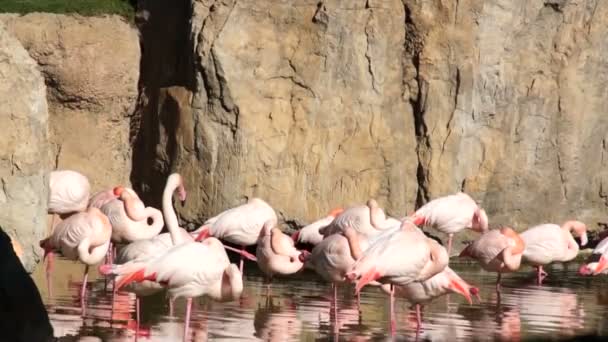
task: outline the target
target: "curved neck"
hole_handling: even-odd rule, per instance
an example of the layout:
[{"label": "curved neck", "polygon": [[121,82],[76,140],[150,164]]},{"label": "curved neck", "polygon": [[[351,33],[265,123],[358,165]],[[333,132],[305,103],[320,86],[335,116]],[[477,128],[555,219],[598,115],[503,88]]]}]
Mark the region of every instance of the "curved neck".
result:
[{"label": "curved neck", "polygon": [[145,209],[147,209],[141,200],[135,196],[129,193],[128,190],[124,190],[120,197],[124,204],[125,212],[130,219],[136,221],[140,221],[144,220],[148,218],[148,214]]},{"label": "curved neck", "polygon": [[345,236],[348,242],[350,250],[351,255],[354,260],[358,260],[362,255],[363,253],[360,245],[359,238],[358,234],[351,228],[347,228],[344,232],[344,236]]},{"label": "curved neck", "polygon": [[[160,233],[164,225],[163,215],[162,215],[161,211],[151,207],[146,207],[144,211],[146,216],[146,220],[138,221],[142,229],[137,232],[141,235],[138,236],[139,239],[148,239],[152,238]],[[147,224],[147,218],[152,219],[152,224]]]},{"label": "curved neck", "polygon": [[173,245],[181,244],[183,240],[180,233],[180,229],[178,221],[172,202],[172,198],[175,191],[180,185],[179,180],[175,180],[174,178],[170,178],[167,183],[164,190],[162,200],[162,210],[166,226],[171,237]]},{"label": "curved neck", "polygon": [[110,242],[109,240],[102,245],[95,247],[91,248],[90,238],[87,237],[81,241],[77,248],[80,261],[88,265],[93,265],[98,263],[103,260],[107,253],[109,246]]},{"label": "curved neck", "polygon": [[282,241],[281,242],[282,235],[281,237],[282,232],[278,229],[273,227],[270,231],[270,247],[273,253],[278,255],[282,255],[283,250],[281,245]]},{"label": "curved neck", "polygon": [[420,273],[419,279],[427,279],[442,271],[447,266],[449,262],[449,258],[446,249],[441,246],[434,240],[426,238],[430,248],[430,259]]},{"label": "curved neck", "polygon": [[521,262],[521,253],[517,253],[517,251],[513,252],[513,250],[517,247],[506,247],[502,252],[502,258],[505,265],[506,270],[513,272],[517,270],[520,266]]}]

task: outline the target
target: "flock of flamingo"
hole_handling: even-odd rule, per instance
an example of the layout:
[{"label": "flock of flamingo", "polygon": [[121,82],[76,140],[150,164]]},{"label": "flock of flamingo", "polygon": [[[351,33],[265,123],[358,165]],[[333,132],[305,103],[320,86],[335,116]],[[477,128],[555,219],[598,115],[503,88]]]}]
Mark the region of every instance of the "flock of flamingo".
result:
[{"label": "flock of flamingo", "polygon": [[[464,249],[459,256],[474,258],[486,271],[497,272],[496,291],[500,293],[501,273],[516,272],[522,263],[536,267],[539,286],[547,275],[543,267],[555,262],[568,262],[577,256],[580,247],[573,235],[579,238],[581,247],[587,243],[586,225],[578,221],[568,221],[563,224],[541,224],[519,233],[508,227],[489,229],[487,213],[468,195],[461,192],[431,200],[409,216],[399,219],[388,217],[375,200],[371,199],[365,204],[332,210],[328,215],[288,236],[279,229],[277,215],[271,206],[260,198],[251,198],[244,204],[227,210],[209,219],[197,230],[189,232],[180,227],[172,202],[175,193],[180,201],[187,199],[183,177],[175,173],[168,177],[162,199],[162,211],[144,205],[134,190],[119,186],[90,196],[90,181],[83,175],[72,170],[51,171],[48,213],[53,215],[49,236],[40,242],[45,254],[49,292],[54,253],[61,253],[65,258],[85,263],[85,270],[81,293],[82,304],[86,296],[87,275],[90,266],[99,265],[99,273],[114,279],[113,291],[121,290],[136,293],[136,316],[139,323],[139,297],[167,290],[171,314],[175,298],[187,298],[184,338],[188,335],[192,298],[206,296],[219,301],[231,301],[239,298],[243,290],[243,259],[253,260],[270,280],[275,275],[287,276],[309,267],[331,284],[334,290],[334,310],[337,306],[336,291],[339,284],[354,284],[357,300],[364,285],[378,286],[390,296],[391,326],[394,330],[393,306],[395,297],[403,298],[415,305],[418,330],[421,325],[421,306],[444,294],[453,293],[461,295],[471,304],[473,296],[479,298],[479,290],[462,279],[448,266],[453,235],[465,229],[471,229],[479,234],[475,241]],[[595,275],[608,271],[608,237],[599,243],[587,261],[579,270],[580,275]],[[419,228],[433,228],[448,235],[447,249]],[[231,265],[226,250],[240,254],[240,266]],[[256,255],[249,254],[244,247],[256,245]],[[239,249],[224,245],[221,241],[243,247]],[[160,233],[165,225],[168,233]]]}]

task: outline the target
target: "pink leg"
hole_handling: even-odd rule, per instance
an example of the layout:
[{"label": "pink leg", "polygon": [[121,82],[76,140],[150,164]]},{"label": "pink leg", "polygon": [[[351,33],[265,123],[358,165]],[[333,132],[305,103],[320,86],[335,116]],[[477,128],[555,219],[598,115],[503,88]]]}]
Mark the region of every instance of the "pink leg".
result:
[{"label": "pink leg", "polygon": [[391,334],[394,334],[396,330],[396,323],[394,311],[394,287],[391,283],[390,290],[390,324]]},{"label": "pink leg", "polygon": [[46,256],[47,260],[46,269],[46,277],[48,293],[49,298],[52,298],[52,290],[51,275],[53,267],[54,259],[54,254],[53,252],[49,252]]},{"label": "pink leg", "polygon": [[86,295],[86,291],[88,276],[89,266],[87,265],[86,264],[83,279],[83,284],[82,284],[80,296],[81,298],[82,312],[83,316],[85,315]]},{"label": "pink leg", "polygon": [[[243,269],[244,265],[244,257],[245,256],[241,255],[240,260],[240,264],[239,269],[241,273],[242,277],[244,277]],[[245,251],[245,246],[241,246],[241,250],[244,251]]]},{"label": "pink leg", "polygon": [[417,327],[417,332],[420,331],[422,325],[421,320],[421,306],[420,304],[416,304],[416,309]]},{"label": "pink leg", "polygon": [[188,332],[190,319],[192,302],[192,298],[188,298],[187,300],[186,313],[185,323],[184,332],[184,341],[187,341],[188,337]]},{"label": "pink leg", "polygon": [[361,311],[360,298],[360,292],[359,292],[356,294],[357,298],[357,307],[358,311]]},{"label": "pink leg", "polygon": [[448,249],[447,247],[448,256],[452,255],[451,254],[452,242],[453,238],[453,234],[449,234],[448,237]]},{"label": "pink leg", "polygon": [[500,286],[501,279],[501,275],[503,274],[499,273],[498,274],[496,284],[496,289],[497,293],[500,293],[501,291],[501,284]]},{"label": "pink leg", "polygon": [[173,317],[174,301],[174,299],[170,297],[169,300],[169,316],[172,317]]},{"label": "pink leg", "polygon": [[136,339],[139,334],[140,318],[140,298],[136,296]]},{"label": "pink leg", "polygon": [[50,231],[48,232],[48,236],[50,236],[54,230],[54,228],[56,224],[56,220],[58,216],[57,214],[53,214],[52,217],[51,225],[50,227]]},{"label": "pink leg", "polygon": [[333,307],[334,325],[334,333],[337,333],[339,329],[338,328],[338,316],[337,305],[338,307],[337,300],[337,285],[334,283],[332,283],[333,295]]}]

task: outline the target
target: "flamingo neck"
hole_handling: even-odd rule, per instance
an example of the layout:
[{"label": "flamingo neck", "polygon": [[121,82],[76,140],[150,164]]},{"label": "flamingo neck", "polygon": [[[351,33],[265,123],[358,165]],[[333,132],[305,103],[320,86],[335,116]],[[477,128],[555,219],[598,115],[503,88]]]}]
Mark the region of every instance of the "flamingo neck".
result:
[{"label": "flamingo neck", "polygon": [[169,178],[163,192],[162,203],[162,211],[167,229],[171,237],[174,246],[183,243],[182,237],[180,233],[180,229],[178,221],[173,205],[172,201],[173,195],[175,191],[180,185],[179,179]]},{"label": "flamingo neck", "polygon": [[351,255],[354,260],[358,260],[362,255],[363,253],[361,248],[358,234],[351,228],[347,228],[344,232],[344,236],[345,236],[348,242],[350,250]]},{"label": "flamingo neck", "polygon": [[272,228],[270,231],[270,249],[272,250],[273,254],[281,254],[281,246],[282,240],[281,242],[282,235],[281,237],[282,233],[278,228]]}]

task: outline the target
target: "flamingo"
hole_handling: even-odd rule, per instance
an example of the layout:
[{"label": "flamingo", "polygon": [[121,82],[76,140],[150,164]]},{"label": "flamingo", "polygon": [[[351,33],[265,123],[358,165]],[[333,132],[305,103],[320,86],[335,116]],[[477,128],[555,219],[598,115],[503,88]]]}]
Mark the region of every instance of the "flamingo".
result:
[{"label": "flamingo", "polygon": [[80,173],[70,170],[59,170],[50,172],[49,179],[49,196],[47,212],[53,215],[49,234],[52,232],[56,224],[57,215],[63,218],[71,214],[84,211],[87,207],[90,193],[90,184],[88,178]]},{"label": "flamingo", "polygon": [[[112,225],[112,242],[116,243],[129,242],[140,240],[149,239],[159,234],[163,227],[164,223],[162,213],[157,209],[150,207],[145,207],[143,203],[132,189],[121,187],[114,187],[113,193],[120,198],[109,202],[102,206],[101,211],[107,215]],[[148,219],[152,219],[152,224],[148,224]]]},{"label": "flamingo", "polygon": [[270,279],[276,274],[283,275],[287,275],[295,273],[299,271],[303,268],[305,259],[309,253],[306,251],[300,251],[295,248],[293,240],[288,236],[282,233],[280,229],[276,228],[274,221],[267,221],[263,226],[260,232],[258,242],[256,248],[256,255],[259,267]]},{"label": "flamingo", "polygon": [[[263,226],[268,220],[274,227],[278,222],[277,215],[270,205],[261,199],[257,198],[250,198],[247,203],[234,208],[229,209],[207,220],[204,225],[194,232],[196,235],[196,241],[200,241],[210,236],[236,244],[241,246],[244,252],[245,247],[256,244]],[[243,264],[244,258],[242,253],[239,269],[243,275]]]},{"label": "flamingo", "polygon": [[[66,258],[72,260],[78,260],[85,264],[85,269],[83,282],[81,290],[81,301],[84,303],[89,266],[97,264],[101,262],[106,254],[109,246],[112,230],[109,219],[97,208],[88,208],[86,211],[75,214],[67,218],[56,226],[50,237],[45,239],[40,242],[40,246],[45,250],[45,258],[49,257],[48,264],[51,265],[51,259],[54,251],[58,251]],[[50,291],[50,279],[51,267],[47,267],[47,283]]]},{"label": "flamingo", "polygon": [[[348,227],[339,234],[333,234],[323,240],[314,247],[310,255],[306,258],[305,267],[312,269],[325,280],[332,283],[334,310],[337,310],[337,288],[339,283],[347,282],[346,274],[353,266],[367,248],[368,244],[366,239],[361,237],[353,228]],[[359,296],[357,298],[359,304]]]},{"label": "flamingo", "polygon": [[488,218],[484,210],[468,195],[462,192],[438,198],[427,203],[418,209],[412,216],[413,221],[420,227],[431,227],[448,235],[448,254],[450,254],[454,234],[461,231],[466,228],[482,233],[488,230]]},{"label": "flamingo", "polygon": [[[346,277],[351,280],[358,279],[355,290],[357,295],[365,285],[376,280],[383,284],[400,285],[406,285],[415,281],[424,281],[440,272],[448,265],[449,259],[446,250],[434,240],[426,237],[420,229],[412,222],[406,219],[402,222],[401,226],[387,231],[370,240],[369,246],[348,273]],[[391,290],[390,302],[391,326],[394,327],[393,310],[394,298]]]},{"label": "flamingo", "polygon": [[352,227],[360,234],[367,238],[373,237],[382,231],[400,224],[400,221],[392,218],[387,218],[383,210],[378,205],[374,199],[369,199],[365,205],[356,206],[348,208],[335,218],[335,220],[328,226],[319,230],[322,235],[326,237],[332,234],[338,233],[348,227]]},{"label": "flamingo", "polygon": [[300,243],[305,244],[318,245],[323,239],[323,235],[318,231],[321,229],[330,225],[338,215],[342,213],[345,210],[341,208],[336,208],[330,212],[327,216],[308,225],[293,233],[291,237],[296,244]]},{"label": "flamingo", "polygon": [[[417,329],[419,330],[421,326],[421,310],[423,305],[428,303],[437,298],[449,293],[454,293],[462,295],[472,305],[471,295],[477,296],[479,300],[479,289],[470,285],[466,282],[447,265],[443,270],[425,281],[420,281],[412,282],[406,285],[394,287],[394,295],[397,297],[403,297],[415,306],[417,322]],[[392,293],[390,284],[382,284],[381,289],[388,294]]]},{"label": "flamingo", "polygon": [[579,274],[584,275],[597,275],[603,273],[608,273],[608,237],[600,241],[597,246],[593,250],[591,255],[587,258],[586,263],[582,265],[579,269]]},{"label": "flamingo", "polygon": [[519,269],[525,248],[525,244],[521,237],[511,227],[501,227],[503,228],[490,230],[480,236],[460,253],[460,257],[470,257],[477,260],[485,271],[497,272],[496,291],[500,294],[500,284],[502,273],[513,272]]},{"label": "flamingo", "polygon": [[110,202],[114,200],[118,199],[118,197],[114,192],[114,188],[104,190],[96,193],[90,198],[88,203],[88,207],[94,207],[100,209],[105,205]]},{"label": "flamingo", "polygon": [[117,275],[117,288],[119,289],[132,282],[140,282],[144,280],[148,280],[157,282],[167,289],[171,300],[183,297],[187,298],[187,303],[184,333],[184,341],[188,335],[188,331],[192,302],[192,298],[204,295],[220,301],[229,301],[239,298],[243,289],[242,277],[236,265],[230,263],[223,245],[217,238],[208,238],[201,243],[195,242],[188,242],[173,247],[163,254],[149,260],[140,262],[135,261],[120,265],[103,265],[99,268],[101,273],[107,275]]},{"label": "flamingo", "polygon": [[555,224],[543,224],[535,226],[521,233],[520,236],[526,245],[523,253],[522,262],[533,265],[537,270],[537,281],[539,285],[547,274],[542,267],[553,262],[567,262],[573,260],[577,255],[579,251],[579,247],[571,233],[572,230],[581,240],[581,246],[587,245],[587,239],[586,226],[583,222],[577,221],[567,221],[561,227]]}]

